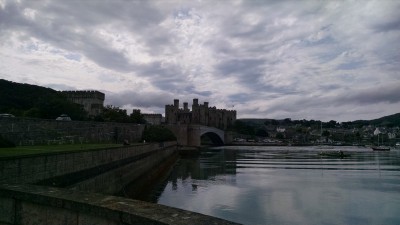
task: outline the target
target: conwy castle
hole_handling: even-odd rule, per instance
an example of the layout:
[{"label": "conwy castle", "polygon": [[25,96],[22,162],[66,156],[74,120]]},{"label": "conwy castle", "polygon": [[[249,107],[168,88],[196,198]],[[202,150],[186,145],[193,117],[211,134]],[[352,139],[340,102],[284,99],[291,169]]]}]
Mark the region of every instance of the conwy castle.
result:
[{"label": "conwy castle", "polygon": [[183,103],[183,108],[179,108],[179,99],[174,99],[174,105],[165,105],[165,122],[168,124],[196,124],[219,128],[225,130],[235,122],[236,118],[236,110],[217,109],[216,107],[209,107],[207,101],[202,105],[198,103],[198,99],[193,99],[192,111],[189,110],[187,101]]},{"label": "conwy castle", "polygon": [[[236,118],[236,110],[217,109],[216,107],[209,107],[209,102],[204,102],[204,104],[199,104],[197,99],[193,99],[192,110],[188,108],[188,102],[183,102],[183,108],[179,108],[179,99],[174,99],[174,105],[165,105],[165,124],[195,124],[219,128],[225,130],[235,122]],[[88,114],[90,116],[98,116],[102,111],[106,94],[98,91],[61,91],[72,102],[82,105],[84,109]],[[162,123],[162,114],[142,114],[145,120],[150,124],[158,125]],[[133,112],[137,111],[140,113],[140,109],[134,109]]]}]

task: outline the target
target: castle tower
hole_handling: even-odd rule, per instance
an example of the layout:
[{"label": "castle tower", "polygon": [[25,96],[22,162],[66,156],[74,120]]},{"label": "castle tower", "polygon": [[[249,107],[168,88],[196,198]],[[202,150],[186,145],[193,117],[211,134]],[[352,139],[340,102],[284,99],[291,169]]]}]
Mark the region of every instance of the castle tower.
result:
[{"label": "castle tower", "polygon": [[84,109],[88,114],[90,116],[96,116],[100,114],[102,112],[104,105],[105,94],[101,92],[97,91],[62,91],[63,94],[71,101],[78,104],[82,105]]},{"label": "castle tower", "polygon": [[174,107],[177,109],[179,109],[179,99],[174,99]]}]

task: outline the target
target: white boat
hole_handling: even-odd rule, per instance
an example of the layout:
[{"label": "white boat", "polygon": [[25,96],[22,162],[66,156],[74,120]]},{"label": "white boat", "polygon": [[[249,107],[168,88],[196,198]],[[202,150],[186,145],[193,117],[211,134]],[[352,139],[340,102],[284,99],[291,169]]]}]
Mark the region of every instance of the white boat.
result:
[{"label": "white boat", "polygon": [[[387,146],[379,145],[379,139],[380,131],[378,134],[378,146],[372,146],[371,148],[375,151],[390,151],[390,147]],[[383,140],[381,141],[383,144]],[[381,138],[383,139],[383,137]]]}]

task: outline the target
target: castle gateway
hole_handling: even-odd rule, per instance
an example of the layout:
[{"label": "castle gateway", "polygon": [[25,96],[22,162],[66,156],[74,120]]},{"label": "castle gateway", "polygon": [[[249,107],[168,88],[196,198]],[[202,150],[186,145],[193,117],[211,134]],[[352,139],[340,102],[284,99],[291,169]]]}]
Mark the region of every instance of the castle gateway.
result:
[{"label": "castle gateway", "polygon": [[222,130],[226,130],[229,126],[233,125],[236,119],[236,110],[217,109],[216,107],[209,107],[208,102],[204,102],[202,105],[198,103],[198,99],[193,99],[192,110],[188,109],[188,103],[186,102],[183,103],[183,108],[179,108],[179,100],[175,99],[173,105],[165,105],[165,122],[168,124],[192,124],[201,125],[218,128]]}]

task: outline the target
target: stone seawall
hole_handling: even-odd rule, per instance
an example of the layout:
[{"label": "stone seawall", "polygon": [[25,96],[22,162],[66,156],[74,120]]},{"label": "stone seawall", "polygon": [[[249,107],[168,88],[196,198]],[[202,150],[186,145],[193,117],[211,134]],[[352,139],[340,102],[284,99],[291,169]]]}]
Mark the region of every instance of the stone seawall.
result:
[{"label": "stone seawall", "polygon": [[0,118],[0,135],[18,145],[56,144],[73,143],[121,143],[125,140],[132,142],[138,142],[142,137],[142,135],[145,125],[125,123],[102,122],[82,121],[61,121],[40,119],[28,118]]},{"label": "stone seawall", "polygon": [[[105,195],[100,193],[113,193],[119,190],[128,183],[158,166],[170,156],[176,153],[176,142],[169,142],[161,144],[149,144],[108,149],[90,150],[79,152],[70,152],[21,157],[0,157],[0,225],[26,225],[35,224],[39,225],[56,224],[96,225],[149,224],[173,224],[177,225],[190,224],[196,225],[205,224],[216,224],[227,225],[235,223],[221,219],[171,207],[120,197]],[[65,188],[34,185],[28,183],[37,183],[48,184],[53,185],[65,185]]]},{"label": "stone seawall", "polygon": [[123,165],[128,163],[130,159],[134,160],[136,157],[153,152],[176,145],[176,142],[166,142],[162,148],[158,143],[132,146],[126,146],[113,148],[79,151],[45,154],[41,154],[29,156],[13,157],[0,157],[0,183],[36,183],[45,180],[52,179],[81,171],[100,168],[105,165],[113,164],[119,164]]},{"label": "stone seawall", "polygon": [[122,191],[125,186],[133,182],[141,176],[161,164],[165,160],[169,159],[173,154],[177,154],[176,150],[176,146],[165,149],[161,149],[153,152],[149,155],[147,155],[125,165],[122,165],[112,170],[102,173],[90,178],[80,182],[79,182],[67,187],[76,190],[81,190],[105,194],[114,194]]},{"label": "stone seawall", "polygon": [[125,198],[58,188],[29,185],[8,185],[4,184],[0,186],[0,224],[14,225],[15,224],[26,225],[30,224],[45,225],[49,224],[104,225],[120,225],[124,224],[137,225],[149,224],[180,225],[202,225],[207,224],[234,225],[235,223],[201,214],[179,209]]}]

